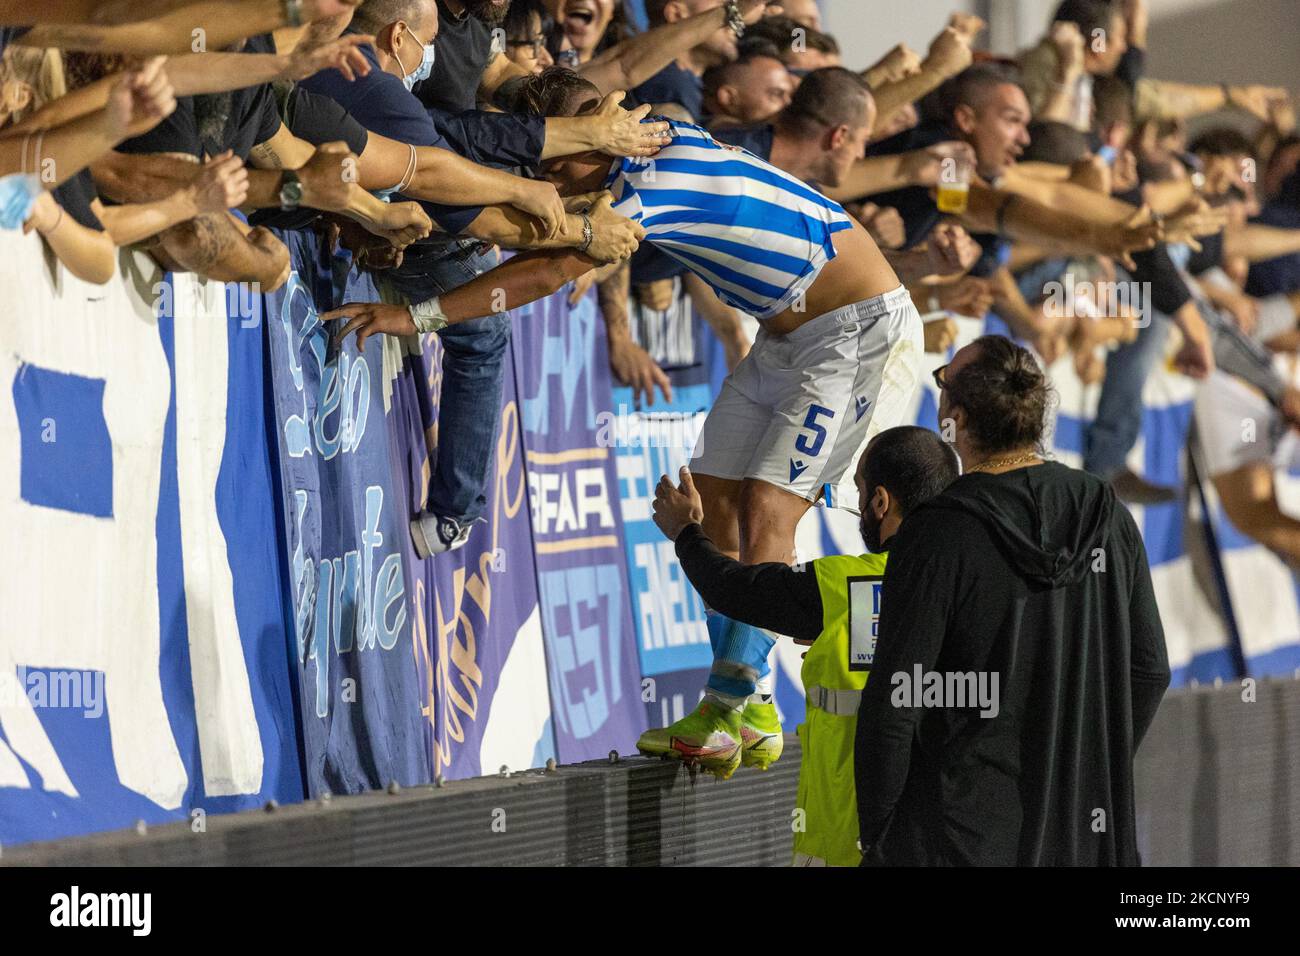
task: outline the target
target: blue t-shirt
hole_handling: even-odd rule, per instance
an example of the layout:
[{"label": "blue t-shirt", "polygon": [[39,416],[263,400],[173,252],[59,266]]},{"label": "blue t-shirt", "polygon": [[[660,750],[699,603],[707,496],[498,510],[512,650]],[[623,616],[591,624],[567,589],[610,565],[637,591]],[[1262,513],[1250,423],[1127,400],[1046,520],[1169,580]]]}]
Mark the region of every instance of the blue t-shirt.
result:
[{"label": "blue t-shirt", "polygon": [[746,126],[727,126],[712,131],[712,135],[717,141],[742,148],[752,153],[765,161],[770,162],[775,132],[772,123]]},{"label": "blue t-shirt", "polygon": [[[350,81],[337,70],[324,70],[301,82],[302,88],[333,99],[370,131],[397,141],[421,147],[434,147],[452,150],[428,111],[397,77],[380,69],[373,48],[363,45],[360,50],[372,65],[369,74]],[[440,227],[448,233],[457,234],[464,232],[482,212],[482,206],[449,206],[417,200]]]},{"label": "blue t-shirt", "polygon": [[[1251,296],[1262,297],[1300,291],[1300,254],[1290,254],[1267,260],[1259,261],[1251,264],[1245,291]],[[1300,206],[1275,201],[1267,206],[1252,222],[1279,228],[1300,229]],[[1300,172],[1291,177],[1295,182],[1297,198],[1300,198]]]},{"label": "blue t-shirt", "polygon": [[706,119],[703,102],[704,96],[703,81],[701,77],[675,64],[671,63],[644,83],[634,89],[632,93],[641,104],[654,104],[675,103],[685,108],[697,123],[703,124]]}]

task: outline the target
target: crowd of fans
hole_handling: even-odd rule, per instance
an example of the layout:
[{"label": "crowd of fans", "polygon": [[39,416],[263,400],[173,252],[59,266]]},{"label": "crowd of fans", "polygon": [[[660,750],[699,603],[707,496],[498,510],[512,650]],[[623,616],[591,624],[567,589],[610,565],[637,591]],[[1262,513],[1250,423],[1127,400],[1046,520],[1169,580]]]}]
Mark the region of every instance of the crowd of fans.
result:
[{"label": "crowd of fans", "polygon": [[[719,141],[752,151],[846,206],[875,239],[924,316],[926,349],[940,353],[955,342],[954,315],[985,319],[1032,348],[1047,366],[1067,358],[1083,381],[1101,385],[1098,415],[1085,434],[1084,464],[1133,502],[1168,501],[1174,491],[1150,485],[1124,465],[1141,427],[1143,382],[1161,358],[1200,383],[1195,412],[1203,458],[1233,523],[1292,563],[1300,564],[1300,522],[1281,513],[1273,486],[1274,459],[1289,428],[1300,427],[1300,395],[1276,359],[1300,346],[1300,147],[1289,93],[1260,86],[1196,86],[1146,75],[1148,0],[1063,0],[1039,43],[1013,58],[976,51],[984,23],[959,12],[921,54],[900,44],[861,74],[847,70],[813,0],[645,0],[649,29],[638,32],[617,0],[49,0],[39,5],[0,2],[0,225],[38,234],[73,275],[101,284],[117,272],[117,247],[145,248],[163,268],[275,290],[288,279],[291,258],[277,231],[311,229],[351,252],[388,301],[417,303],[451,291],[499,265],[498,250],[569,249],[592,260],[572,291],[574,301],[595,285],[615,376],[647,403],[671,392],[662,342],[694,307],[736,365],[750,348],[745,317],[676,259],[639,242],[644,233],[600,195],[563,199],[541,164],[595,151],[613,157],[651,157],[667,140],[668,119],[702,125]],[[459,547],[481,514],[494,434],[510,320],[500,313],[445,328],[439,443],[422,554]],[[574,70],[603,96],[597,108],[575,116],[546,107],[526,78]],[[874,104],[869,127],[859,129],[847,104],[867,89]],[[1188,138],[1188,121],[1222,111],[1222,120]]]}]

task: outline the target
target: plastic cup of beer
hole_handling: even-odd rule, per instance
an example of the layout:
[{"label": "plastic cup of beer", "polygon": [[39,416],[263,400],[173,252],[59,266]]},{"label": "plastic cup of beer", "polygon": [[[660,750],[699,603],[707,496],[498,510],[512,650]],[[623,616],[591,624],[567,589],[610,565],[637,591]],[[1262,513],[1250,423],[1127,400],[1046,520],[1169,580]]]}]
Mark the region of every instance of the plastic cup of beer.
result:
[{"label": "plastic cup of beer", "polygon": [[960,215],[966,211],[968,202],[970,181],[973,172],[972,164],[962,158],[950,158],[943,160],[937,190],[937,204],[940,211],[947,214]]}]

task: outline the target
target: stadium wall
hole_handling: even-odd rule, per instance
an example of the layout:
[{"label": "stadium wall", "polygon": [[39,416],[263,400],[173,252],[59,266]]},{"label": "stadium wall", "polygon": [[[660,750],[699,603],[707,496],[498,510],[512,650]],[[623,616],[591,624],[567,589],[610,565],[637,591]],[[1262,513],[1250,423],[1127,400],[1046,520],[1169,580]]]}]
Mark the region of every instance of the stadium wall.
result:
[{"label": "stadium wall", "polygon": [[[134,826],[158,825],[277,804],[542,766],[573,764],[632,749],[637,734],[694,706],[710,656],[701,605],[648,517],[654,482],[683,462],[713,392],[698,323],[679,305],[664,342],[646,343],[674,355],[675,403],[637,410],[627,389],[613,389],[593,295],[570,307],[563,293],[517,312],[486,518],[466,548],[430,562],[415,559],[405,527],[422,503],[437,426],[440,364],[437,339],[331,344],[318,315],[346,300],[375,298],[374,286],[306,233],[287,234],[295,268],[287,286],[274,294],[162,273],[144,254],[123,251],[119,278],[105,286],[85,285],[56,264],[36,237],[0,234],[0,283],[8,312],[0,326],[0,525],[11,535],[0,568],[0,846]],[[1194,567],[1197,520],[1171,504],[1141,513],[1177,683],[1234,677],[1232,645],[1212,592]],[[1251,674],[1290,673],[1300,659],[1300,618],[1293,579],[1266,551],[1223,534],[1230,599]],[[1181,379],[1161,373],[1149,384],[1144,434],[1133,460],[1151,479],[1178,482],[1191,393]],[[1060,458],[1073,463],[1093,396],[1055,369],[1063,393],[1055,440]],[[816,512],[799,532],[801,557],[860,549],[852,520]],[[782,647],[776,696],[789,731],[804,715],[797,647]],[[934,395],[919,394],[915,418],[933,426]]]},{"label": "stadium wall", "polygon": [[[0,857],[0,865],[154,866],[159,865],[276,865],[657,866],[709,865],[786,866],[792,859],[799,739],[789,734],[786,755],[768,773],[744,768],[728,782],[690,773],[679,764],[637,757],[492,776],[446,784],[311,801],[266,812],[247,812],[208,820],[200,833],[185,822],[21,847]],[[1144,864],[1162,866],[1300,865],[1300,768],[1293,760],[1300,717],[1300,680],[1264,679],[1248,695],[1239,684],[1174,691],[1166,698],[1139,752],[1136,767],[1138,843]]]}]

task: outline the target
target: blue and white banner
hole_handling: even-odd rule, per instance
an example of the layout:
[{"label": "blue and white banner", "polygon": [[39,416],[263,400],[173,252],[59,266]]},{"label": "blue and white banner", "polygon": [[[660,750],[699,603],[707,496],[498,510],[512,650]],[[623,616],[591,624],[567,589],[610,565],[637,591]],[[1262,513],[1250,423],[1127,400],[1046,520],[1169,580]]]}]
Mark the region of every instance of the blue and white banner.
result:
[{"label": "blue and white banner", "polygon": [[122,252],[123,278],[101,287],[84,284],[47,260],[38,237],[1,233],[0,276],[6,312],[0,331],[0,524],[11,538],[0,558],[0,845],[191,817],[196,828],[204,815],[302,799],[302,787],[286,632],[291,616],[275,534],[277,486],[267,443],[262,328],[255,300],[238,287],[165,275],[144,256]]},{"label": "blue and white banner", "polygon": [[410,786],[430,779],[412,644],[413,611],[409,598],[409,536],[405,503],[394,494],[381,336],[368,341],[366,355],[358,354],[353,337],[336,349],[318,315],[343,302],[377,300],[373,282],[348,270],[349,259],[332,257],[312,231],[283,233],[295,267],[285,288],[265,297],[276,440],[281,474],[281,502],[293,608],[294,645],[299,672],[308,787],[313,795],[325,790],[347,794],[396,782]]}]

